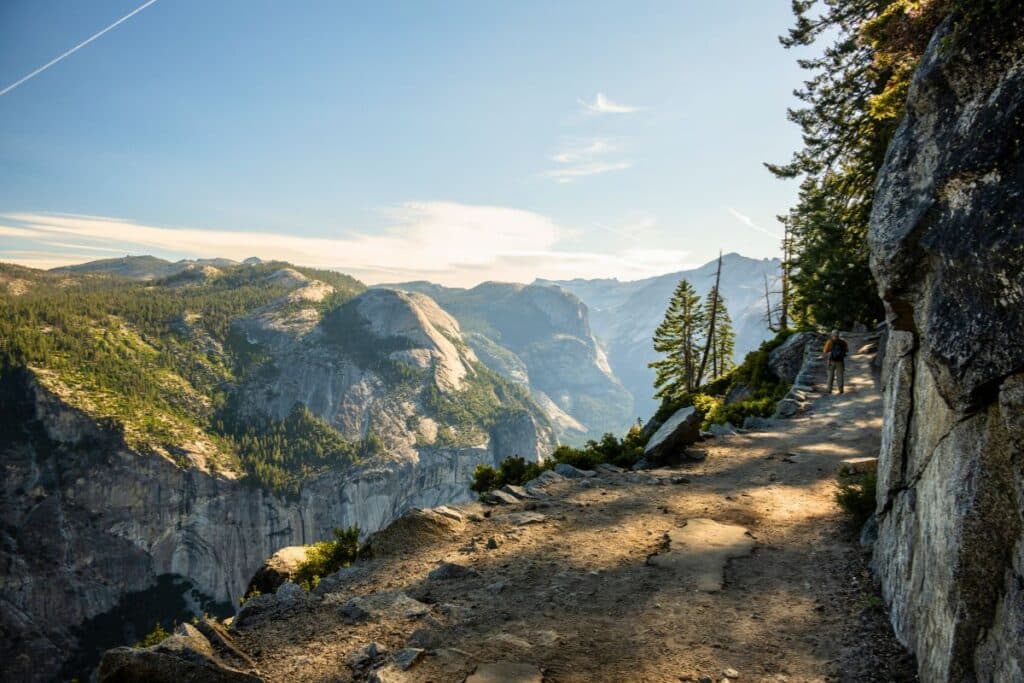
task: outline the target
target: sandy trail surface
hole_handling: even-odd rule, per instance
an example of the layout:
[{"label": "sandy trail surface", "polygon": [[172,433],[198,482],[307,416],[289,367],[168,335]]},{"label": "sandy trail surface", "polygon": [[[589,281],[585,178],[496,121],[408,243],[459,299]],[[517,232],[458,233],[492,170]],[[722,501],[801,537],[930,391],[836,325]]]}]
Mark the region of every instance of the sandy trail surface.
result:
[{"label": "sandy trail surface", "polygon": [[[449,533],[416,549],[416,538],[387,556],[359,562],[337,589],[273,619],[239,630],[239,643],[255,660],[265,678],[276,681],[461,681],[465,680],[544,681],[861,681],[914,680],[912,663],[893,639],[867,568],[867,557],[835,499],[837,466],[842,459],[877,455],[882,403],[868,354],[858,354],[847,361],[847,392],[842,395],[812,394],[808,412],[767,429],[708,440],[706,460],[672,469],[600,474],[593,478],[555,480],[537,499],[491,507],[475,504],[460,507]],[[358,650],[375,641],[387,652],[373,659],[358,654]],[[352,608],[369,595],[378,607]],[[445,561],[472,571],[447,571]]]}]

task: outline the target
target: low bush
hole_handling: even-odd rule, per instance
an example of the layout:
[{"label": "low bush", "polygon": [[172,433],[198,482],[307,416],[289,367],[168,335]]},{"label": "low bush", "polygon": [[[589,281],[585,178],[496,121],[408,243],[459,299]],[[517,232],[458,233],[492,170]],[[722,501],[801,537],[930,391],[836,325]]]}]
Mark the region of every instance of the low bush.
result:
[{"label": "low bush", "polygon": [[836,493],[836,501],[844,511],[848,514],[855,525],[859,527],[863,525],[874,512],[876,504],[876,497],[877,479],[874,472],[845,479],[840,482],[839,489]]},{"label": "low bush", "polygon": [[702,427],[706,429],[712,424],[723,424],[727,422],[740,428],[747,416],[768,417],[774,413],[778,399],[771,397],[750,399],[729,405],[720,402],[711,412],[707,413]]},{"label": "low bush", "polygon": [[542,464],[524,462],[523,458],[517,456],[503,461],[497,469],[487,465],[478,465],[475,471],[471,490],[482,493],[499,488],[507,484],[521,485],[535,478],[558,463],[564,463],[580,469],[594,469],[598,464],[606,463],[628,468],[642,457],[645,443],[638,425],[634,425],[621,440],[612,433],[606,433],[600,441],[590,440],[581,448],[575,448],[565,445],[558,446],[548,459]]},{"label": "low bush", "polygon": [[133,647],[138,648],[144,648],[153,646],[158,644],[167,638],[171,635],[160,623],[156,623],[153,629],[147,634],[139,642],[135,643]]},{"label": "low bush", "polygon": [[549,465],[527,462],[521,456],[513,456],[502,461],[497,469],[491,466],[481,464],[476,467],[474,474],[474,480],[470,489],[481,494],[507,485],[521,485],[537,477],[544,469],[548,469]]},{"label": "low bush", "polygon": [[322,541],[312,544],[307,551],[306,558],[298,567],[293,578],[295,582],[308,590],[314,588],[321,578],[349,565],[356,559],[359,548],[359,526],[352,526],[345,529],[333,528],[334,539]]}]

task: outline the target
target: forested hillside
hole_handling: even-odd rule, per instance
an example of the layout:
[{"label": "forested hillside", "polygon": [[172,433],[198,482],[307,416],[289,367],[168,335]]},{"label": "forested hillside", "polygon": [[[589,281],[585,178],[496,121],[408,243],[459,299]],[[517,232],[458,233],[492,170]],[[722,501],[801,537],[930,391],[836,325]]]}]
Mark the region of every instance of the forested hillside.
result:
[{"label": "forested hillside", "polygon": [[275,491],[296,493],[303,479],[382,452],[386,441],[374,428],[346,434],[297,398],[275,412],[266,394],[277,381],[283,362],[269,339],[260,337],[262,326],[299,333],[318,329],[318,342],[300,342],[293,350],[321,344],[391,386],[390,394],[412,393],[438,425],[429,442],[470,445],[487,440],[486,432],[503,412],[526,409],[525,400],[516,389],[478,364],[456,397],[435,387],[418,396],[430,370],[395,358],[393,354],[416,346],[402,336],[376,336],[351,300],[366,287],[348,275],[279,263],[236,265],[224,261],[192,263],[166,278],[151,280],[133,266],[152,267],[151,261],[134,259],[131,278],[90,272],[125,266],[123,260],[49,272],[0,264],[0,367],[5,374],[23,367],[63,400],[123,434],[128,447],[231,477],[248,476]]}]

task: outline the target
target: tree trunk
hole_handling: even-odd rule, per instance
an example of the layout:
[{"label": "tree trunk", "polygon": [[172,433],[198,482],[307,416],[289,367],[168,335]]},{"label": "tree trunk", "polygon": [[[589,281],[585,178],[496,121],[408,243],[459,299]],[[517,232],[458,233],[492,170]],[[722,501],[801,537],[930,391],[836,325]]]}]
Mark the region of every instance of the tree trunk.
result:
[{"label": "tree trunk", "polygon": [[713,290],[711,313],[710,319],[708,325],[708,333],[696,382],[699,385],[704,375],[711,347],[714,342],[715,330],[719,296],[719,289],[722,264],[722,254],[720,250],[716,272],[716,278]]}]

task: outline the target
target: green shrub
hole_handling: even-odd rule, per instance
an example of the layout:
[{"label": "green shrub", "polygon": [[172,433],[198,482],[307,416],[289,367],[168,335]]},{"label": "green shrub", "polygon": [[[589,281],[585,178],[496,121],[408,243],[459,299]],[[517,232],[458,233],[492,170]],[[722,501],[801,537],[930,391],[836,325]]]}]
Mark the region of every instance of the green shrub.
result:
[{"label": "green shrub", "polygon": [[502,461],[497,469],[490,466],[481,464],[476,467],[474,474],[474,480],[470,489],[481,494],[509,484],[514,485],[521,485],[537,477],[547,466],[537,463],[527,462],[521,456],[513,456]]},{"label": "green shrub", "polygon": [[706,415],[702,428],[706,429],[712,424],[723,424],[728,422],[735,426],[741,427],[747,416],[768,417],[774,413],[777,401],[774,397],[749,399],[729,405],[721,403]]},{"label": "green shrub", "polygon": [[153,646],[158,644],[171,635],[160,623],[156,623],[153,629],[147,634],[139,642],[135,643],[133,647],[138,648],[144,648]]},{"label": "green shrub", "polygon": [[875,473],[869,473],[841,481],[836,496],[836,501],[858,527],[864,524],[874,512],[876,505],[876,497],[877,479]]},{"label": "green shrub", "polygon": [[342,568],[350,565],[357,557],[359,546],[359,526],[352,526],[345,529],[333,528],[334,539],[314,543],[308,548],[305,560],[298,567],[293,578],[295,582],[309,590],[315,587],[321,577],[328,575]]}]

